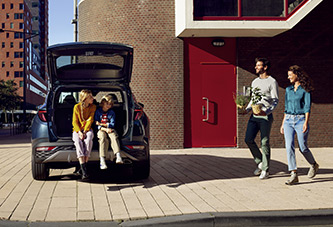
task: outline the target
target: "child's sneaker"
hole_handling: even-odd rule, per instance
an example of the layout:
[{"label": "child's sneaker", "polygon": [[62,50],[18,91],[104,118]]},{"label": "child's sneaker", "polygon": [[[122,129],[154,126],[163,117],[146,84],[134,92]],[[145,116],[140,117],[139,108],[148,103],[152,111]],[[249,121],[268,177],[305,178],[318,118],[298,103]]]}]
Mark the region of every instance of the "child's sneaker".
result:
[{"label": "child's sneaker", "polygon": [[100,169],[105,170],[103,169],[107,169],[107,165],[106,165],[104,157],[101,157],[100,160]]},{"label": "child's sneaker", "polygon": [[116,155],[116,164],[123,164],[123,161],[120,153],[118,152]]}]

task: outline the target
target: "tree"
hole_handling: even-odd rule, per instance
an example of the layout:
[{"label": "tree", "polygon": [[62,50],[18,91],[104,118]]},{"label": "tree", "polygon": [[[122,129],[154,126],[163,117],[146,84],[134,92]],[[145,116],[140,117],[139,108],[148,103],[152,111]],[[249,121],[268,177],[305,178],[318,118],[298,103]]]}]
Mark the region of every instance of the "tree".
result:
[{"label": "tree", "polygon": [[22,97],[17,94],[18,87],[14,80],[10,80],[4,81],[5,80],[0,80],[0,109],[2,109],[5,114],[5,122],[8,122],[6,111],[7,110],[12,111],[12,118],[13,116],[13,110],[17,109],[19,107],[21,100],[22,102]]}]

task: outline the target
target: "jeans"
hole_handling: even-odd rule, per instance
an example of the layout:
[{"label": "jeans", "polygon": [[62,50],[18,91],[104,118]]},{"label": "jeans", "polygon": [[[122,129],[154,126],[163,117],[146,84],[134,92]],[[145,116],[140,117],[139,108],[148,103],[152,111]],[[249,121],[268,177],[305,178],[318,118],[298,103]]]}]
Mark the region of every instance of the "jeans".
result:
[{"label": "jeans", "polygon": [[312,165],[316,163],[313,156],[307,145],[307,140],[309,132],[309,126],[305,133],[303,133],[303,125],[305,121],[305,115],[294,115],[286,114],[285,120],[283,125],[284,131],[285,144],[287,152],[288,166],[288,171],[297,170],[295,152],[295,147],[294,143],[295,133],[297,134],[298,143],[299,145],[299,149],[305,158],[308,162],[308,163]]},{"label": "jeans", "polygon": [[[261,161],[262,163],[262,170],[267,171],[268,171],[269,167],[270,157],[270,148],[269,139],[271,128],[273,122],[273,118],[272,114],[267,115],[269,116],[264,116],[263,118],[262,116],[258,117],[253,115],[252,114],[248,122],[247,129],[245,137],[245,142],[248,146],[254,158],[254,160],[258,165]],[[261,139],[261,144],[262,154],[260,151],[256,143],[255,144],[255,139],[259,131],[260,131]]]}]

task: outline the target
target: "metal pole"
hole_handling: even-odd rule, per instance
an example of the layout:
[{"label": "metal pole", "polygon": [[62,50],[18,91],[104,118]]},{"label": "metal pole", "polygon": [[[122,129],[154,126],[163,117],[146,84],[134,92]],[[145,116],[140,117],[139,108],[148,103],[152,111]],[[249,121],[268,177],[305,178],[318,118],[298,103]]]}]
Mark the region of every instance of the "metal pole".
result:
[{"label": "metal pole", "polygon": [[[25,29],[24,27],[23,36],[23,49],[24,47],[23,54],[23,85],[24,83],[23,92],[23,124],[27,124],[26,111],[26,98],[27,80],[26,75],[27,77],[26,68],[26,42]],[[25,132],[26,127],[25,126],[23,131]]]},{"label": "metal pole", "polygon": [[77,42],[78,40],[78,30],[77,26],[78,20],[77,5],[77,0],[74,0],[74,19],[72,20],[72,24],[74,24],[74,41]]}]

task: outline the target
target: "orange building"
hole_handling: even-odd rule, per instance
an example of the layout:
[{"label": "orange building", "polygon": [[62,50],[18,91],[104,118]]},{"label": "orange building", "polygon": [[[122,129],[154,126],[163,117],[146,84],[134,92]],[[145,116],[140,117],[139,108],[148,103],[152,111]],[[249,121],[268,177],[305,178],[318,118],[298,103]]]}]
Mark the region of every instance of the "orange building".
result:
[{"label": "orange building", "polygon": [[[35,110],[37,106],[43,103],[48,90],[48,76],[46,68],[46,48],[48,44],[48,0],[0,0],[0,29],[2,29],[0,35],[0,80],[5,80],[14,79],[16,83],[19,87],[18,94],[24,98],[25,102],[25,106],[27,110]],[[21,108],[24,108],[24,102],[23,104]]]}]

